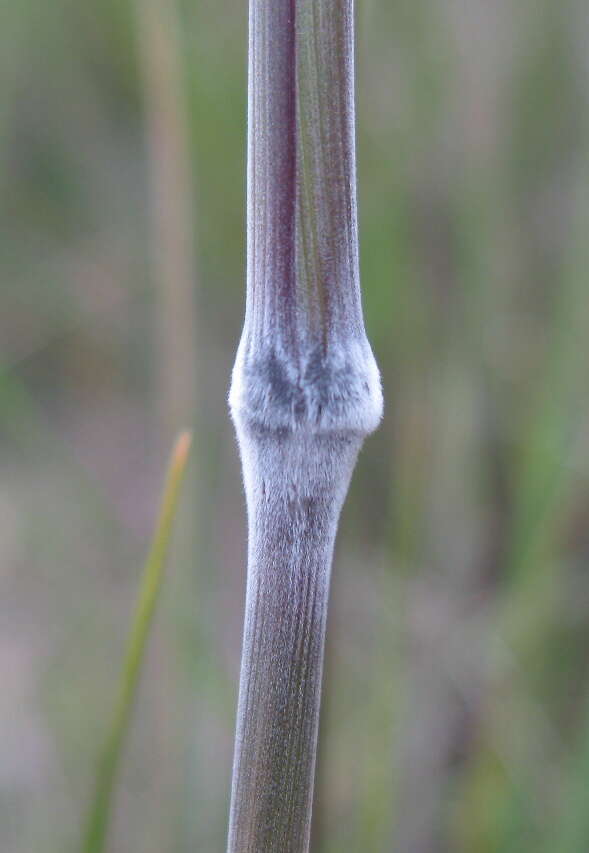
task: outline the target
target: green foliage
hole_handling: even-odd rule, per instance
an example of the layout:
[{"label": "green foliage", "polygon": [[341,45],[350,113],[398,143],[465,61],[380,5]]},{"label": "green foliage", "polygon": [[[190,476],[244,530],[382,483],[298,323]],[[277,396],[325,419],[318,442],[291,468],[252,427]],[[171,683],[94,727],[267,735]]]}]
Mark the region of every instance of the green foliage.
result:
[{"label": "green foliage", "polygon": [[82,853],[101,853],[105,849],[106,837],[111,814],[114,787],[139,681],[139,677],[156,605],[159,597],[163,579],[163,573],[178,502],[179,492],[186,468],[191,439],[189,433],[184,433],[179,437],[173,452],[157,522],[149,554],[145,563],[135,612],[131,625],[116,707],[98,768],[96,788],[87,823],[82,849]]}]

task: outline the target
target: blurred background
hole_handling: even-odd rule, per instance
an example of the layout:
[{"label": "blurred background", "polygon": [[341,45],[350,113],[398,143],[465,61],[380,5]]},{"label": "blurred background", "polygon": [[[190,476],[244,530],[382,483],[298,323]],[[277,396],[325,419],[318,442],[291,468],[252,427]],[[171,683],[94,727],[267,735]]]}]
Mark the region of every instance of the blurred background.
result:
[{"label": "blurred background", "polygon": [[[383,375],[387,412],[381,428],[365,445],[343,515],[333,577],[313,840],[313,853],[586,853],[589,846],[589,11],[585,0],[358,0],[357,76],[361,252],[366,323]],[[125,758],[109,849],[114,853],[214,853],[225,846],[245,576],[245,516],[239,464],[225,397],[243,313],[246,71],[246,3],[212,0],[21,0],[0,6],[0,848],[3,853],[62,853],[75,850],[113,703],[129,619],[173,437],[188,424],[196,435],[167,577]]]}]

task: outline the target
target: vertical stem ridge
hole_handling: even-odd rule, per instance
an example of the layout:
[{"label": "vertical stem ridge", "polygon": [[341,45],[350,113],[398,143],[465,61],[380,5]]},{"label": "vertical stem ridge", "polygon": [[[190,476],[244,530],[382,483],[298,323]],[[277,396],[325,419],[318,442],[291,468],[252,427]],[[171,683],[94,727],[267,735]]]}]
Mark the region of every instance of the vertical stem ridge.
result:
[{"label": "vertical stem ridge", "polygon": [[249,334],[263,340],[271,332],[288,353],[299,353],[300,346],[331,345],[342,326],[362,337],[363,331],[358,272],[353,91],[353,0],[250,0],[249,120],[248,129],[248,298]]},{"label": "vertical stem ridge", "polygon": [[294,253],[296,183],[295,50],[295,0],[278,0],[272,3],[252,0],[250,7],[248,177],[248,290],[248,312],[252,314],[253,331],[262,336],[279,308],[284,319],[279,330],[286,346],[293,344],[294,323],[291,314],[294,309],[295,270]]}]

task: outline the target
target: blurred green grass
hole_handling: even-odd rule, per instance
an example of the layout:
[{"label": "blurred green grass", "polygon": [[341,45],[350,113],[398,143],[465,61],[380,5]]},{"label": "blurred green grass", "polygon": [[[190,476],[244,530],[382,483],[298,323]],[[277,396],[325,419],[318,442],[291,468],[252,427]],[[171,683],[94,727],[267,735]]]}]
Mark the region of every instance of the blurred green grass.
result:
[{"label": "blurred green grass", "polygon": [[[364,449],[344,513],[334,572],[313,848],[316,853],[516,853],[584,853],[588,849],[589,551],[589,290],[588,286],[589,66],[586,59],[589,12],[579,0],[509,3],[358,0],[358,143],[362,274],[367,325],[382,370],[387,409],[382,427]],[[246,4],[129,2],[23,2],[0,7],[0,560],[3,582],[0,625],[0,848],[7,853],[62,853],[75,845],[120,663],[137,566],[150,528],[161,459],[179,426],[195,424],[196,459],[149,659],[124,771],[111,850],[180,853],[224,848],[244,589],[245,525],[238,459],[226,410],[226,391],[244,307],[244,251]],[[163,234],[170,216],[178,217],[191,245]]]}]

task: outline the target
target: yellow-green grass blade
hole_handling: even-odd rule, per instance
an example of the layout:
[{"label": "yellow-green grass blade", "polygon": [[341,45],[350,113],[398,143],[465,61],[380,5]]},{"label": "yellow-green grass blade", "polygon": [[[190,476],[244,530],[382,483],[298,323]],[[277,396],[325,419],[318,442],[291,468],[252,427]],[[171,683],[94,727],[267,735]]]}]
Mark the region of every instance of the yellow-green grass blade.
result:
[{"label": "yellow-green grass blade", "polygon": [[183,432],[178,438],[172,454],[151,547],[145,563],[140,589],[129,634],[126,654],[120,682],[118,699],[108,735],[99,763],[95,791],[91,804],[81,848],[82,853],[100,853],[104,850],[112,803],[114,786],[135,697],[147,641],[162,583],[165,562],[177,508],[180,489],[186,467],[191,441],[191,433]]}]

